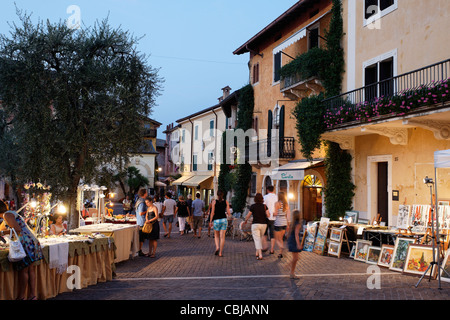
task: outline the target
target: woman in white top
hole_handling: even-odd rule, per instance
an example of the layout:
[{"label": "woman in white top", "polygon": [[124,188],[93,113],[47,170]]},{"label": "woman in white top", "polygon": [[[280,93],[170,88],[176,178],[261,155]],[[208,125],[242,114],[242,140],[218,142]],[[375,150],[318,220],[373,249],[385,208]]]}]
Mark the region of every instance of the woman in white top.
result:
[{"label": "woman in white top", "polygon": [[278,258],[282,258],[283,256],[284,243],[283,239],[286,232],[289,227],[289,219],[290,211],[288,203],[284,192],[279,192],[278,196],[278,200],[275,205],[274,215],[275,219],[274,226],[274,232],[276,243],[280,251]]}]

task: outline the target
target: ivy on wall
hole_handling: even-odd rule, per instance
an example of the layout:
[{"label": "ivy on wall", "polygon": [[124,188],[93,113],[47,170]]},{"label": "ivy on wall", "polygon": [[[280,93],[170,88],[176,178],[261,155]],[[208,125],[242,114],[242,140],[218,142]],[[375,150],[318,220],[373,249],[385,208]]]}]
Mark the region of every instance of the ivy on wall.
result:
[{"label": "ivy on wall", "polygon": [[327,178],[327,183],[324,189],[327,216],[332,220],[337,220],[341,217],[345,217],[345,212],[352,209],[352,200],[354,196],[355,185],[351,181],[351,176],[352,168],[351,164],[352,156],[347,152],[342,150],[337,143],[326,141],[326,149],[327,149],[325,161],[325,174]]}]

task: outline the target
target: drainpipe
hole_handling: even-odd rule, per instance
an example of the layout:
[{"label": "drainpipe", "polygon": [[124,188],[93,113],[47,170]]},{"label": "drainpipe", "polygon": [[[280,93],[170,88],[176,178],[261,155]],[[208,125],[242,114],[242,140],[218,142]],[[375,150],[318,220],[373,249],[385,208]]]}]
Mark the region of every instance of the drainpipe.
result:
[{"label": "drainpipe", "polygon": [[214,169],[213,167],[214,173],[213,181],[214,189],[214,197],[216,196],[217,192],[217,182],[218,184],[216,173],[217,175],[217,168],[216,170],[217,162],[217,148],[218,130],[218,116],[214,109],[212,110],[215,116],[215,138],[214,136],[215,142],[215,146],[214,150],[215,150],[213,157],[214,155]]},{"label": "drainpipe", "polygon": [[190,124],[191,122],[191,155],[190,153],[191,157],[190,170],[193,174],[193,147],[194,131],[194,125],[190,117],[189,120]]}]

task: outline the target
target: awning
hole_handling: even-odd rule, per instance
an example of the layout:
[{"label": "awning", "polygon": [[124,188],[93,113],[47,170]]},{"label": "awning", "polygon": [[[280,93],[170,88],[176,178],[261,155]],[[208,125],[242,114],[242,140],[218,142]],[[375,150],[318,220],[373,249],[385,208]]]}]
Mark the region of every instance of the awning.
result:
[{"label": "awning", "polygon": [[192,175],[185,175],[178,179],[173,182],[172,185],[177,185],[177,186],[181,185],[186,181],[192,177]]},{"label": "awning", "polygon": [[274,55],[278,53],[298,41],[307,36],[307,32],[308,28],[316,23],[326,15],[332,11],[328,11],[322,15],[321,16],[310,23],[305,27],[295,33],[287,39],[282,43],[273,49],[273,53]]},{"label": "awning", "polygon": [[193,176],[189,179],[181,184],[184,186],[195,187],[196,187],[207,180],[211,178],[212,180],[213,176],[209,175],[208,176],[200,175],[196,175],[194,176]]},{"label": "awning", "polygon": [[296,181],[300,181],[304,180],[305,174],[305,170],[322,162],[323,161],[292,161],[285,165],[280,167],[273,170],[270,176],[272,180],[283,180]]}]

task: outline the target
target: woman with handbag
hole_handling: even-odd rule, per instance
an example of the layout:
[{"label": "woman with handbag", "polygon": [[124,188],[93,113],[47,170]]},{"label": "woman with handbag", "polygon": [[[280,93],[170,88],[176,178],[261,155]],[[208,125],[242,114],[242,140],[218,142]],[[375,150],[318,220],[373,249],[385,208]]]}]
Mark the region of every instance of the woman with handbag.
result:
[{"label": "woman with handbag", "polygon": [[43,259],[43,254],[41,246],[38,240],[31,230],[26,224],[24,220],[17,212],[11,211],[7,211],[7,207],[5,203],[1,201],[0,204],[0,218],[2,215],[4,220],[0,227],[1,236],[8,227],[11,228],[10,233],[13,234],[13,230],[17,235],[20,242],[26,255],[22,260],[13,263],[14,269],[19,272],[19,292],[17,300],[24,300],[26,291],[28,286],[28,300],[37,300],[36,291],[36,276],[34,263]]},{"label": "woman with handbag", "polygon": [[145,257],[155,258],[156,251],[157,247],[157,241],[160,237],[160,233],[159,220],[158,222],[159,215],[157,207],[154,204],[152,198],[147,198],[145,201],[147,208],[146,219],[143,231],[151,225],[151,230],[148,234],[149,246],[149,253]]}]

